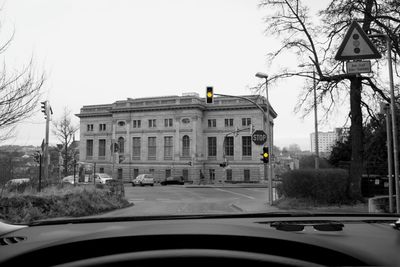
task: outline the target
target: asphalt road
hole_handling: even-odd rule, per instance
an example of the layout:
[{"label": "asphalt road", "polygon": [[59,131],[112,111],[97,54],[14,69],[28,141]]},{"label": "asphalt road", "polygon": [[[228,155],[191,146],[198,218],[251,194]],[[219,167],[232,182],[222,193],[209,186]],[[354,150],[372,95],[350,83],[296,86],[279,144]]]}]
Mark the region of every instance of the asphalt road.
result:
[{"label": "asphalt road", "polygon": [[211,213],[230,213],[253,212],[263,212],[276,211],[276,208],[272,207],[267,204],[268,198],[268,188],[240,187],[194,187],[178,185],[172,185],[164,186],[156,185],[153,187],[148,186],[144,187],[133,187],[129,184],[125,184],[125,196],[128,201],[134,204],[133,206],[103,214],[102,216],[132,216],[155,215],[172,215]]}]

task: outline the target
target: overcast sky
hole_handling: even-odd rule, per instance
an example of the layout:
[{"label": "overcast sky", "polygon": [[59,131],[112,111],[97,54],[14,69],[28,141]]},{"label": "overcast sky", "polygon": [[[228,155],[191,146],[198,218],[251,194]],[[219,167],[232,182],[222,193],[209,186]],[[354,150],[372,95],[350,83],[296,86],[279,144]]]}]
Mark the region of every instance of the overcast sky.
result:
[{"label": "overcast sky", "polygon": [[[206,86],[213,86],[216,93],[239,95],[251,94],[249,88],[258,84],[259,80],[255,76],[256,72],[274,73],[279,70],[267,65],[266,54],[279,47],[279,41],[265,35],[265,25],[263,21],[267,10],[258,7],[260,0],[95,0],[91,1],[75,0],[11,0],[4,2],[0,15],[1,23],[0,40],[5,40],[15,28],[15,37],[11,46],[1,59],[11,68],[19,69],[33,57],[37,68],[44,71],[47,77],[42,99],[50,101],[56,118],[62,114],[64,107],[68,107],[75,115],[83,105],[103,104],[130,98],[172,95],[181,95],[186,92],[197,92],[204,98]],[[314,131],[313,114],[303,120],[293,111],[304,82],[299,78],[270,87],[270,102],[278,114],[275,124],[275,144],[281,147],[297,142],[303,150],[310,150],[310,133]],[[40,145],[45,133],[45,121],[38,105],[38,113],[18,126],[16,136],[2,144]],[[325,131],[342,126],[345,118],[339,117],[320,125],[320,130]],[[279,64],[297,66],[296,57],[289,55]],[[327,0],[309,0],[315,10],[326,5]],[[56,144],[55,138],[51,137],[50,143]],[[75,117],[75,124],[80,121]]]}]

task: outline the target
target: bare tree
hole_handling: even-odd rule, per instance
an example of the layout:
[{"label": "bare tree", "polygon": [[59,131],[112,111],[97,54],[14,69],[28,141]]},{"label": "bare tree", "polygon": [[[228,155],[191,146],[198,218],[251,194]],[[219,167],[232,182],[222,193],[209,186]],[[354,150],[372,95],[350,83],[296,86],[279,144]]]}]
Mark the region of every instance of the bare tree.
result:
[{"label": "bare tree", "polygon": [[[7,71],[9,69],[5,63],[0,71],[0,131],[1,129],[0,141],[3,141],[11,137],[17,123],[31,116],[33,112],[37,107],[40,95],[40,91],[44,83],[45,79],[44,74],[38,75],[36,74],[32,59],[29,64],[19,71]],[[0,54],[5,52],[12,39],[11,37],[7,42],[0,47]]]},{"label": "bare tree", "polygon": [[74,158],[73,149],[71,146],[75,132],[80,128],[73,124],[71,120],[71,112],[65,106],[64,111],[59,120],[55,120],[53,123],[53,127],[52,132],[62,144],[62,148],[61,152],[63,157],[64,172],[64,176],[68,175],[68,167],[70,163]]},{"label": "bare tree", "polygon": [[[270,62],[278,60],[283,53],[292,52],[298,57],[299,64],[311,66],[308,70],[300,69],[292,70],[286,68],[276,75],[271,75],[268,82],[272,83],[279,80],[296,76],[303,77],[317,84],[317,102],[325,110],[324,117],[328,117],[330,111],[337,105],[342,106],[345,99],[350,99],[350,111],[352,143],[352,159],[350,170],[349,196],[356,198],[360,197],[361,178],[363,166],[363,108],[367,116],[374,117],[373,109],[378,100],[390,101],[387,91],[384,87],[385,81],[379,77],[380,72],[383,61],[373,61],[376,68],[376,73],[375,77],[350,74],[343,73],[342,63],[334,60],[334,56],[347,28],[352,21],[356,19],[363,22],[363,30],[367,32],[373,31],[387,33],[392,40],[397,39],[400,27],[399,12],[399,5],[397,1],[371,0],[332,0],[327,9],[320,12],[322,19],[310,17],[308,7],[303,5],[300,0],[263,0],[260,5],[268,8],[269,13],[266,19],[267,26],[266,33],[280,38],[283,46],[269,55]],[[313,109],[312,92],[313,88],[309,83],[304,86],[304,92],[296,108],[297,112],[302,108],[305,116]],[[399,55],[398,45],[393,41],[393,52]],[[382,41],[377,40],[378,48],[384,53]],[[383,23],[383,20],[389,20],[391,23]],[[362,85],[368,85],[363,90]],[[314,69],[317,75],[313,75]]]}]

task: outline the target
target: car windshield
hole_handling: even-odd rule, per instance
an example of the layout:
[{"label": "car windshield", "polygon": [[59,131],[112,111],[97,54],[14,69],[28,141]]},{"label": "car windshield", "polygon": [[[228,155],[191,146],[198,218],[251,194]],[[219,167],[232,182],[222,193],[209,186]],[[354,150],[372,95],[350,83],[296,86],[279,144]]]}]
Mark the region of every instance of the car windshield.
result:
[{"label": "car windshield", "polygon": [[[397,1],[383,1],[362,10],[350,1],[322,0],[285,1],[269,0],[190,0],[146,1],[48,0],[32,1],[14,0],[3,3],[1,11],[0,48],[3,68],[0,83],[0,204],[0,220],[12,223],[27,223],[58,218],[95,217],[117,217],[153,215],[280,213],[290,212],[322,213],[400,213],[398,139],[398,111],[400,76],[396,68],[389,72],[388,66],[397,66],[400,57],[398,7]],[[390,44],[392,59],[386,57]],[[32,202],[37,197],[45,200]]]}]

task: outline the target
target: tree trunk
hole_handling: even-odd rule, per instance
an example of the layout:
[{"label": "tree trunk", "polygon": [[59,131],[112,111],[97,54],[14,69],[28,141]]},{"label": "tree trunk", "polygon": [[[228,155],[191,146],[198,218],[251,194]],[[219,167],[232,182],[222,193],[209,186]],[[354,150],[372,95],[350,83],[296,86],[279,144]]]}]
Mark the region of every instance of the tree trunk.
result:
[{"label": "tree trunk", "polygon": [[352,151],[351,157],[350,170],[349,175],[350,175],[348,191],[349,197],[352,199],[361,199],[361,181],[363,169],[363,132],[362,123],[361,100],[361,91],[362,89],[361,78],[357,77],[351,78],[350,95],[351,121],[350,133],[351,135],[351,145]]}]

